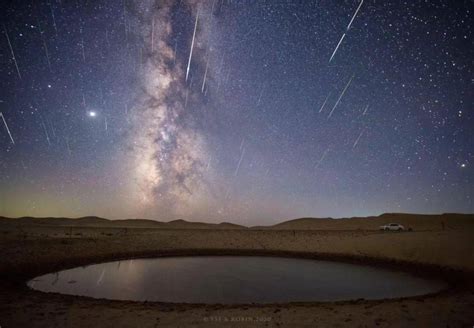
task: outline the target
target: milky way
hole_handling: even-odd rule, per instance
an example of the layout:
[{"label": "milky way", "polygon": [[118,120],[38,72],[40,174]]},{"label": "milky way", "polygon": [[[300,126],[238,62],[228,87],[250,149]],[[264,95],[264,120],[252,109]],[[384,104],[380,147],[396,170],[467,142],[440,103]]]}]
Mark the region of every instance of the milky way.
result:
[{"label": "milky way", "polygon": [[[204,139],[199,132],[189,125],[188,118],[189,114],[184,108],[187,87],[183,80],[183,69],[171,46],[172,27],[170,13],[174,3],[170,2],[153,3],[137,2],[136,12],[142,14],[136,18],[139,38],[144,40],[144,61],[140,69],[139,78],[141,87],[132,116],[130,139],[131,150],[129,155],[133,158],[131,171],[138,188],[139,197],[144,207],[150,206],[160,210],[176,210],[178,214],[182,209],[187,207],[189,200],[203,189],[202,172],[209,156]],[[197,5],[189,5],[188,9],[195,13]],[[147,44],[146,40],[151,40],[151,45]]]},{"label": "milky way", "polygon": [[226,221],[247,224],[266,224],[301,216],[338,217],[375,215],[385,212],[474,212],[473,162],[472,61],[472,2],[437,1],[401,3],[397,1],[230,1],[139,0],[78,2],[44,1],[3,3],[1,8],[0,65],[0,216],[72,216],[97,215],[112,218],[184,219],[219,222]]}]

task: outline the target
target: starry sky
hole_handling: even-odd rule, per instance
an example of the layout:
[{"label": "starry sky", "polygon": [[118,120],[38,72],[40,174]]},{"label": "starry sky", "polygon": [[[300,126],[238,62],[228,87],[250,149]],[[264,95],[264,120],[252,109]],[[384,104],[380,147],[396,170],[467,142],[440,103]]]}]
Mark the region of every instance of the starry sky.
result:
[{"label": "starry sky", "polygon": [[78,216],[95,215],[110,218],[182,219],[213,222],[228,221],[246,225],[269,224],[301,216],[342,217],[378,215],[384,212],[440,213],[445,212],[474,212],[474,162],[472,60],[474,56],[471,30],[473,5],[471,1],[360,1],[201,0],[39,1],[1,1],[0,62],[0,216]]}]

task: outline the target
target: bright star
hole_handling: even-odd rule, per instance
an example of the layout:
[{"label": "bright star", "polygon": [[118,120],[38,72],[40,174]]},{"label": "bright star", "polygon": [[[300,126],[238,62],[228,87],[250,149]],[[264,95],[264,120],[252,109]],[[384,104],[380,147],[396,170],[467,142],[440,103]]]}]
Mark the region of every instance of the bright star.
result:
[{"label": "bright star", "polygon": [[88,114],[89,117],[96,117],[97,115],[98,114],[94,111],[89,111]]},{"label": "bright star", "polygon": [[463,162],[461,165],[461,168],[465,168],[466,166],[465,162],[464,164]]}]

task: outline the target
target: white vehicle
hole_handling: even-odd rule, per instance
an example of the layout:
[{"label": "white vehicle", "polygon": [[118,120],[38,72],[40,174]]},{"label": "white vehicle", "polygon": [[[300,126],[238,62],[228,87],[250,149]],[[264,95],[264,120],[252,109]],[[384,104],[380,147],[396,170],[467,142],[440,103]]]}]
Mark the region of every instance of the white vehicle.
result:
[{"label": "white vehicle", "polygon": [[390,223],[379,227],[380,230],[389,231],[404,231],[405,229],[406,228],[402,225],[397,223]]}]

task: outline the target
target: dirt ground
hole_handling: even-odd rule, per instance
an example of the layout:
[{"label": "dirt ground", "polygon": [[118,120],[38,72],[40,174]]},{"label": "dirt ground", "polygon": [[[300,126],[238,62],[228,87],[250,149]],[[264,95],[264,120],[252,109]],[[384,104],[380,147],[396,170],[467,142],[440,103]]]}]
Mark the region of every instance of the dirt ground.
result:
[{"label": "dirt ground", "polygon": [[[7,327],[264,327],[474,327],[474,252],[474,231],[470,229],[431,230],[396,233],[362,230],[319,231],[315,230],[219,230],[151,229],[108,227],[74,227],[2,224],[0,226],[0,327]],[[104,300],[37,292],[27,288],[24,282],[38,275],[76,266],[123,258],[166,255],[172,254],[264,254],[302,256],[365,262],[384,266],[401,268],[423,275],[435,275],[452,283],[452,288],[436,295],[394,300],[372,301],[361,300],[348,302],[233,306],[171,304]]]}]

